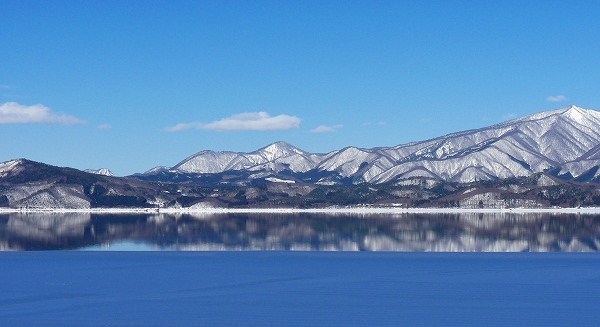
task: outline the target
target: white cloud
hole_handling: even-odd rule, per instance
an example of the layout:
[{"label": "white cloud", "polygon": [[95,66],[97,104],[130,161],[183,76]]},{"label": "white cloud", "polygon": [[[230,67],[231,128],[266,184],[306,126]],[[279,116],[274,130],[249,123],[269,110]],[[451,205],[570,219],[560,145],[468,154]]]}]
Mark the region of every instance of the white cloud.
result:
[{"label": "white cloud", "polygon": [[187,130],[192,129],[201,129],[204,125],[201,123],[179,123],[175,125],[167,127],[163,130],[170,132],[178,132]]},{"label": "white cloud", "polygon": [[112,129],[112,125],[108,124],[101,124],[97,126],[97,129],[102,130],[108,130]]},{"label": "white cloud", "polygon": [[208,123],[193,122],[189,123],[181,123],[165,128],[166,131],[173,132],[177,132],[192,129],[212,130],[221,131],[260,131],[285,130],[299,127],[301,121],[299,117],[282,114],[277,116],[271,116],[265,112],[250,112],[246,113],[242,113]]},{"label": "white cloud", "polygon": [[26,124],[37,123],[56,124],[71,125],[84,123],[83,121],[76,117],[61,113],[55,113],[49,108],[41,104],[39,104],[28,106],[22,105],[15,102],[7,102],[0,105],[0,124]]},{"label": "white cloud", "polygon": [[310,131],[310,132],[315,133],[325,133],[334,132],[337,130],[342,128],[344,126],[339,124],[337,125],[330,126],[324,125],[320,125],[317,127],[311,130]]},{"label": "white cloud", "polygon": [[284,115],[284,114],[272,117],[267,112],[252,112],[248,113],[242,113],[207,124],[203,126],[204,129],[219,130],[219,131],[234,130],[282,130],[294,128],[298,128],[300,125],[300,119],[294,116]]},{"label": "white cloud", "polygon": [[546,98],[547,101],[552,102],[563,102],[569,99],[563,95],[557,95],[555,96],[550,96]]}]

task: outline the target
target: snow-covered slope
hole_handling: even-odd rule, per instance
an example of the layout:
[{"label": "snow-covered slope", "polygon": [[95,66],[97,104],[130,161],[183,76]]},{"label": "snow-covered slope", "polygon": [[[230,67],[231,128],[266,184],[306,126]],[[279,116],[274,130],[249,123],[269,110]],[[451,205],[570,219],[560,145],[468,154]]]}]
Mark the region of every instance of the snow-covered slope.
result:
[{"label": "snow-covered slope", "polygon": [[[362,149],[360,153],[348,156],[347,151],[342,150],[332,156],[327,160],[341,166],[354,162],[353,170],[339,170],[344,175],[359,173],[359,178],[364,181],[378,183],[413,177],[423,177],[463,182],[520,176],[524,176],[569,162],[576,161],[595,147],[600,145],[600,112],[573,106],[562,109],[535,114],[485,128],[455,133],[426,141],[397,146],[392,148]],[[329,170],[335,165],[330,165],[322,168]],[[358,173],[357,164],[364,167]],[[597,158],[586,164],[597,163]]]},{"label": "snow-covered slope", "polygon": [[580,157],[573,161],[568,162],[560,166],[557,175],[569,176],[584,181],[596,181],[600,180],[600,145],[598,145]]},{"label": "snow-covered slope", "polygon": [[83,171],[85,172],[99,175],[108,176],[114,176],[112,172],[107,168],[101,168],[96,170],[92,169],[87,169]]},{"label": "snow-covered slope", "polygon": [[366,149],[349,147],[326,154],[312,154],[280,141],[251,153],[203,151],[188,158],[173,167],[173,171],[188,173],[220,173],[228,171],[241,171],[278,173],[287,171],[292,173],[319,172],[335,173],[342,178],[349,178],[356,183],[363,182],[381,183],[416,177],[462,182],[524,176],[560,166],[562,174],[570,173],[573,177],[588,173],[600,164],[600,112],[571,106],[562,109],[538,113],[484,128],[455,133],[424,141],[389,147]]},{"label": "snow-covered slope", "polygon": [[261,170],[278,171],[289,169],[294,172],[304,172],[315,168],[322,159],[322,155],[312,154],[306,152],[284,142],[277,142],[253,152],[248,153],[224,152],[218,152],[209,150],[200,152],[184,160],[172,168],[187,173],[219,173],[231,170],[244,170],[257,171]]},{"label": "snow-covered slope", "polygon": [[[391,148],[377,148],[378,156],[374,156],[362,163],[365,171],[359,177],[365,181],[379,183],[405,178],[416,177],[434,178],[462,182],[519,176],[525,176],[575,160],[600,143],[600,112],[571,106],[563,109],[536,114],[485,128],[455,133],[422,142],[416,142]],[[338,161],[338,156],[334,155],[330,160]],[[373,150],[363,150],[374,154]]]},{"label": "snow-covered slope", "polygon": [[23,161],[22,159],[16,159],[18,160],[13,160],[5,162],[0,163],[0,178],[3,178],[17,173],[22,169],[22,165],[21,165]]},{"label": "snow-covered slope", "polygon": [[167,203],[174,198],[157,186],[146,183],[137,179],[114,177],[88,173],[76,169],[65,167],[59,167],[24,159],[8,161],[0,164],[0,207],[21,208],[60,208],[81,209],[93,207],[109,207],[136,206],[141,207],[162,201]]}]

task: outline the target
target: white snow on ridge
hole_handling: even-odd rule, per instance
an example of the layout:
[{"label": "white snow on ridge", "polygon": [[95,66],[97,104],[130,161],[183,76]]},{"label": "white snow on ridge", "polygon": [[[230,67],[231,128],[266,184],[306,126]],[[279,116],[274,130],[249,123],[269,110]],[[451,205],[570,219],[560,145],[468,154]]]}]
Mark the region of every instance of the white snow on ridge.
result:
[{"label": "white snow on ridge", "polygon": [[101,168],[96,170],[92,169],[85,169],[84,172],[90,173],[98,175],[109,176],[113,176],[113,173],[107,168]]},{"label": "white snow on ridge", "polygon": [[267,159],[265,160],[272,161],[281,158],[288,157],[295,154],[304,155],[305,152],[287,143],[283,142],[276,142],[261,149],[255,152],[258,154]]},{"label": "white snow on ridge", "polygon": [[163,166],[157,166],[143,173],[144,174],[154,174],[162,172],[169,171],[170,169],[169,167]]},{"label": "white snow on ridge", "polygon": [[190,173],[218,173],[230,170],[257,170],[266,169],[272,171],[280,171],[288,168],[296,172],[303,172],[314,168],[321,159],[321,155],[311,154],[303,151],[284,142],[277,142],[256,151],[247,153],[202,151],[184,160],[173,168],[180,171]]},{"label": "white snow on ridge", "polygon": [[2,178],[8,176],[11,172],[15,173],[22,161],[22,160],[18,159],[17,160],[13,160],[1,163],[0,164],[0,178]]},{"label": "white snow on ridge", "polygon": [[412,177],[419,176],[413,172],[421,171],[426,172],[422,177],[429,177],[433,175],[438,178],[466,182],[497,177],[526,176],[571,160],[575,160],[600,144],[600,112],[571,106],[563,109],[536,114],[485,128],[451,134],[435,139],[419,142],[393,148],[394,156],[399,152],[404,152],[404,157],[393,167],[375,176],[370,176],[365,180],[375,182],[383,182],[402,177],[404,173],[411,172]]},{"label": "white snow on ridge", "polygon": [[[377,183],[415,177],[431,178],[462,182],[469,182],[484,179],[526,176],[569,163],[564,169],[574,169],[574,176],[600,163],[600,112],[573,106],[565,108],[538,113],[483,128],[454,133],[428,140],[390,147],[367,149],[349,147],[326,154],[311,154],[284,142],[277,142],[250,153],[202,151],[184,160],[172,169],[190,173],[219,173],[230,170],[261,172],[281,172],[288,169],[294,172],[306,172],[312,170],[334,172],[345,178],[351,178],[357,182],[363,181]],[[576,164],[583,160],[589,160],[584,164]]]},{"label": "white snow on ridge", "polygon": [[184,172],[205,173],[216,173],[226,171],[231,166],[230,163],[239,156],[237,153],[231,152],[203,151],[186,159],[174,167],[173,168]]},{"label": "white snow on ridge", "polygon": [[269,178],[265,178],[265,180],[273,182],[282,183],[286,183],[291,184],[296,183],[295,181],[291,180],[286,180],[273,177],[267,177]]}]

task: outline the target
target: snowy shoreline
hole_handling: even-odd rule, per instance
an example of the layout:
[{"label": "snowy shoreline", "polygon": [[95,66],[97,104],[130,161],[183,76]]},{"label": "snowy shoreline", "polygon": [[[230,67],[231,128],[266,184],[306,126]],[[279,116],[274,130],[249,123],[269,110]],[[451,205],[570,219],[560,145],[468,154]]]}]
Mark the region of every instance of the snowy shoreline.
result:
[{"label": "snowy shoreline", "polygon": [[86,213],[109,214],[185,214],[192,213],[215,214],[242,213],[287,214],[292,213],[335,214],[430,214],[459,213],[514,213],[518,214],[537,213],[578,214],[600,214],[600,207],[570,208],[521,208],[499,209],[479,209],[457,208],[405,208],[387,207],[377,208],[342,207],[338,208],[316,208],[310,209],[288,208],[178,208],[100,208],[78,209],[55,208],[39,209],[26,209],[0,208],[0,214],[7,213]]}]

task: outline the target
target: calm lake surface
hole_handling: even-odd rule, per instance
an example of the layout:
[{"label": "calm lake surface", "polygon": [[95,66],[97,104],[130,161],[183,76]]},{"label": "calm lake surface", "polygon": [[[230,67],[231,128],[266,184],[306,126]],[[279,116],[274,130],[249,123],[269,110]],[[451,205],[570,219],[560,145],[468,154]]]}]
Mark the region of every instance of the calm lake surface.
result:
[{"label": "calm lake surface", "polygon": [[5,326],[447,326],[597,326],[600,316],[598,305],[600,290],[600,258],[597,254],[539,253],[476,253],[318,252],[263,251],[258,252],[93,252],[52,251],[48,252],[32,252],[0,253],[0,325]]},{"label": "calm lake surface", "polygon": [[454,214],[340,215],[290,214],[259,214],[153,215],[135,214],[127,215],[81,214],[50,214],[31,213],[0,215],[0,250],[54,250],[73,249],[96,250],[306,250],[314,251],[331,250],[355,251],[460,252],[571,252],[596,251],[600,250],[600,216],[588,215],[519,214],[507,213],[483,214],[472,213]]},{"label": "calm lake surface", "polygon": [[[600,255],[596,253],[563,253],[599,250],[600,217],[581,215],[540,215],[478,214],[357,216],[353,215],[264,215],[230,214],[198,216],[168,215],[11,214],[0,216],[0,244],[4,250],[56,250],[60,251],[0,252],[0,326],[508,326],[597,326],[600,319]],[[149,252],[115,251],[61,251],[68,250],[154,250]],[[342,251],[289,251],[285,250],[346,250]],[[161,250],[204,250],[190,252]],[[555,253],[531,253],[536,251],[550,251]],[[504,253],[485,253],[481,251],[498,251]]]}]

